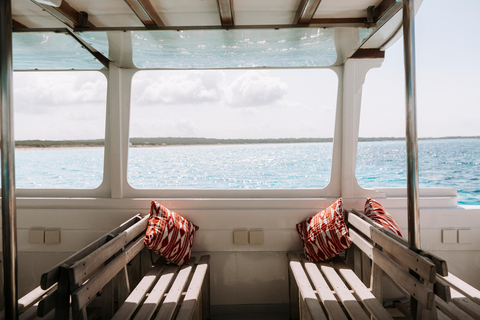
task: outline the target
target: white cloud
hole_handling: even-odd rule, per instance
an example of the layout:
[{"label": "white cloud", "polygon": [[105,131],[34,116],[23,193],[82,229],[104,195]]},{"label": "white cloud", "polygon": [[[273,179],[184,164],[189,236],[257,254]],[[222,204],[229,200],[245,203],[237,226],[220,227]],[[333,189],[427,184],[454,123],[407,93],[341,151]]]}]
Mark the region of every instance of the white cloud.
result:
[{"label": "white cloud", "polygon": [[221,99],[223,92],[224,77],[222,72],[217,72],[191,71],[189,72],[181,71],[174,72],[141,72],[132,80],[136,83],[138,91],[134,93],[134,102],[140,106],[153,104],[164,105],[172,105],[198,103],[203,103],[219,101]]},{"label": "white cloud", "polygon": [[228,98],[227,98],[229,105],[240,107],[265,106],[274,104],[283,100],[288,90],[288,86],[281,78],[270,76],[266,71],[247,71],[234,80],[229,87]]},{"label": "white cloud", "polygon": [[69,107],[78,104],[101,104],[105,106],[106,101],[107,83],[106,78],[100,72],[44,72],[40,73],[30,72],[19,72],[14,74],[14,107],[16,112],[21,113],[47,114],[53,112],[58,108]]}]

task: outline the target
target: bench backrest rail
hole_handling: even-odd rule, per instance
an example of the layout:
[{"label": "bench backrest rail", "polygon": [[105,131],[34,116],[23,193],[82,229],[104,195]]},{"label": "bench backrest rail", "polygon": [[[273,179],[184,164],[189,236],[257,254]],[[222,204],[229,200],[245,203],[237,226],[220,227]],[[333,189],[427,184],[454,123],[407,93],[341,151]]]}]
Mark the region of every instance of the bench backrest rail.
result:
[{"label": "bench backrest rail", "polygon": [[89,281],[79,287],[76,291],[72,293],[72,313],[77,314],[87,306],[95,298],[97,293],[119,273],[144,247],[143,236],[140,236],[126,247],[124,251],[99,271],[99,272],[89,279]]}]

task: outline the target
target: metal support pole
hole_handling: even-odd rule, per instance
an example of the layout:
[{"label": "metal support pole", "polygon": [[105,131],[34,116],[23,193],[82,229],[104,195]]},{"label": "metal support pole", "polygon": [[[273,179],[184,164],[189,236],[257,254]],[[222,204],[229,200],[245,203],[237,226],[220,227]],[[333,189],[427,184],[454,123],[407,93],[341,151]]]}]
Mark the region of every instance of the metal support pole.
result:
[{"label": "metal support pole", "polygon": [[[408,210],[408,237],[409,247],[413,250],[417,251],[421,248],[420,233],[419,196],[418,169],[418,156],[416,114],[415,50],[414,25],[414,0],[403,0],[403,21],[404,43],[404,50],[406,89],[406,132],[407,154],[407,188]],[[422,310],[414,296],[410,296],[410,304],[411,316],[413,320],[420,319]],[[411,270],[409,272],[419,279],[418,274]]]},{"label": "metal support pole", "polygon": [[404,42],[405,75],[406,79],[406,131],[407,153],[407,186],[408,208],[408,238],[410,249],[417,250],[421,248],[420,240],[419,190],[418,175],[418,158],[416,112],[416,94],[415,71],[415,50],[414,27],[414,0],[403,0],[403,20]]},{"label": "metal support pole", "polygon": [[14,156],[13,120],[12,85],[13,72],[12,49],[12,25],[11,0],[0,0],[0,83],[1,89],[0,93],[1,97],[0,101],[1,117],[1,169],[2,191],[2,219],[3,253],[4,283],[5,313],[5,319],[18,319],[17,261],[16,207],[15,190]]}]

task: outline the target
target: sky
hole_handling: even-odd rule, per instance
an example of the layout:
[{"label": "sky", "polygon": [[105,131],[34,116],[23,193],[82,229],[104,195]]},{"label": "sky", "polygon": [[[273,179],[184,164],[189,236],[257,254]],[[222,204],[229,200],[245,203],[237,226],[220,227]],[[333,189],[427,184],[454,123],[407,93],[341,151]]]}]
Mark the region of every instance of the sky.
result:
[{"label": "sky", "polygon": [[[174,136],[179,137],[248,138],[333,137],[338,80],[334,72],[326,69],[285,69],[277,70],[182,71],[140,72],[133,78],[130,137]],[[467,136],[480,136],[480,42],[478,34],[480,30],[480,0],[460,0],[453,3],[445,0],[424,0],[416,18],[417,106],[418,137]],[[54,72],[42,73],[14,72],[15,136],[16,140],[41,139],[61,140],[66,139],[97,139],[105,137],[106,80],[103,74],[96,72]],[[372,70],[368,73],[363,92],[360,137],[405,136],[405,100],[403,58],[403,40],[401,39],[387,50],[385,60],[381,68]]]}]

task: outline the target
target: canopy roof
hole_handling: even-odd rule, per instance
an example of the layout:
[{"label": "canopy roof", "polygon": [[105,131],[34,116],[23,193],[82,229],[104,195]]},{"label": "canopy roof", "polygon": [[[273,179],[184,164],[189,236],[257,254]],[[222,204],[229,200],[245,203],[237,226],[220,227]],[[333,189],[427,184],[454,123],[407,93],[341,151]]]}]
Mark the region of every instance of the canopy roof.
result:
[{"label": "canopy roof", "polygon": [[14,70],[102,69],[111,61],[122,67],[154,69],[250,68],[269,67],[322,67],[342,64],[350,57],[357,55],[380,58],[391,40],[395,40],[401,25],[401,12],[402,2],[398,0],[234,0],[40,0],[51,5],[31,0],[12,0]]}]

